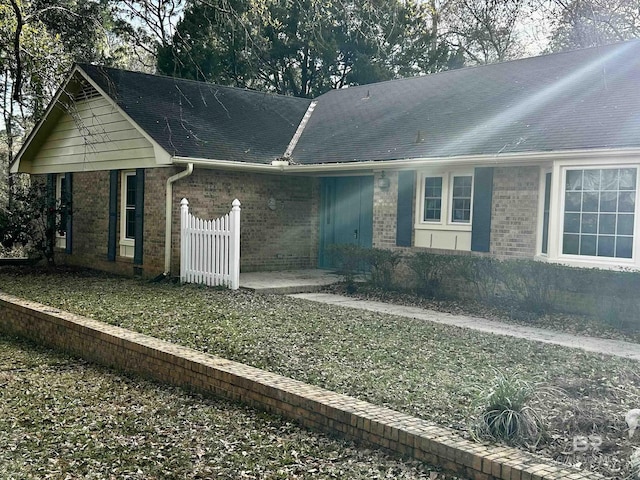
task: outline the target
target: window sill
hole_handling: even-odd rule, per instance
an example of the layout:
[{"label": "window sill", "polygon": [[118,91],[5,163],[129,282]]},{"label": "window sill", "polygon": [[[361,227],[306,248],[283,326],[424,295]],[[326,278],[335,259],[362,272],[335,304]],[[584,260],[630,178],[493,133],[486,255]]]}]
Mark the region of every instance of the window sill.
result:
[{"label": "window sill", "polygon": [[584,268],[595,268],[607,270],[626,271],[632,271],[640,270],[640,266],[632,259],[617,259],[613,258],[609,260],[592,257],[582,258],[574,256],[569,256],[563,255],[557,258],[552,258],[546,255],[539,254],[535,256],[535,260],[548,263],[554,263],[571,267]]}]

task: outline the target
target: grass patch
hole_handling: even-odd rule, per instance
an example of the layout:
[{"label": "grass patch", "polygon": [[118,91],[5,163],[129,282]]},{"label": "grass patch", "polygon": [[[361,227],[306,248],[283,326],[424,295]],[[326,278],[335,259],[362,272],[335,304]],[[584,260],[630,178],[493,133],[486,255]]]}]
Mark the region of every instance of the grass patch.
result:
[{"label": "grass patch", "polygon": [[[283,296],[260,295],[169,284],[156,284],[81,271],[50,275],[36,271],[20,274],[12,269],[0,270],[0,288],[10,293],[261,368],[405,412],[459,430],[463,436],[470,436],[466,421],[473,412],[474,389],[479,385],[490,385],[496,372],[523,372],[553,388],[565,388],[566,397],[535,399],[531,405],[543,413],[549,439],[537,445],[538,452],[549,457],[618,478],[628,470],[634,440],[629,440],[623,415],[640,404],[640,379],[637,362],[518,339],[498,336],[411,319],[308,302]],[[599,450],[573,450],[575,436],[599,435],[602,439]]]},{"label": "grass patch", "polygon": [[374,451],[357,448],[351,443],[313,434],[281,419],[222,401],[188,394],[181,390],[127,377],[111,370],[93,367],[82,361],[0,336],[0,477],[21,479],[62,478],[108,479],[113,478],[147,479],[152,478],[175,479],[206,478],[227,479],[250,478],[270,479],[317,478],[396,478],[413,479],[434,477],[444,479],[444,475],[418,462],[404,462]]}]

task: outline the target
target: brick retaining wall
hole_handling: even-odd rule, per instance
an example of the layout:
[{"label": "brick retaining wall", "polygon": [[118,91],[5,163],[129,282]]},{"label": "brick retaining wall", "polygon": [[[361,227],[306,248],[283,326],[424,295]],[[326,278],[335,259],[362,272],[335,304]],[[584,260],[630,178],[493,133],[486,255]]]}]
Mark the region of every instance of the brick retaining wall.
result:
[{"label": "brick retaining wall", "polygon": [[454,431],[411,416],[249,366],[200,352],[84,317],[0,293],[0,331],[25,337],[46,345],[69,352],[100,364],[147,376],[160,381],[241,402],[290,418],[307,427],[327,432],[338,433],[344,437],[409,456],[474,480],[568,480],[602,479],[600,475],[581,471],[548,461],[513,448],[484,445],[461,438]]}]

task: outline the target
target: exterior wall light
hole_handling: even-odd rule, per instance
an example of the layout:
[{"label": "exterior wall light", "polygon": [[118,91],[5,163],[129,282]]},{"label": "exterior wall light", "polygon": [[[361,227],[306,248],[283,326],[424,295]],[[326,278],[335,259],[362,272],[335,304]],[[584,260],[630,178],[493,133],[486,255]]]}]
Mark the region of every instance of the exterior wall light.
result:
[{"label": "exterior wall light", "polygon": [[377,182],[379,189],[384,190],[385,190],[389,189],[390,185],[390,180],[386,176],[384,171],[382,171],[380,177],[379,177]]}]

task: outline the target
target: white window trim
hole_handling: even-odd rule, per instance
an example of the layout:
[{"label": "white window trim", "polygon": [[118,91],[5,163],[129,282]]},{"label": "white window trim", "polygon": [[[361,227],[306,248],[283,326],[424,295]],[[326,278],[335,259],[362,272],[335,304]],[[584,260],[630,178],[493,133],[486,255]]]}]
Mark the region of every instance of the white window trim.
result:
[{"label": "white window trim", "polygon": [[62,203],[62,182],[65,176],[64,174],[55,174],[55,192],[56,216],[55,242],[55,246],[58,248],[65,249],[67,245],[67,236],[65,231],[62,235],[57,227],[60,223],[60,217],[59,210]]},{"label": "white window trim", "polygon": [[[421,172],[418,176],[416,215],[414,229],[431,230],[466,231],[471,231],[472,227],[473,211],[473,198],[475,186],[475,182],[474,171],[466,169],[462,170],[457,169],[432,171],[426,170]],[[451,218],[453,205],[453,183],[454,177],[467,176],[472,177],[471,203],[469,222],[453,222]],[[425,178],[430,177],[442,177],[442,190],[441,215],[439,221],[424,221],[424,212],[425,204],[424,200],[425,188]]]},{"label": "white window trim", "polygon": [[[599,268],[618,270],[631,269],[636,270],[640,269],[640,158],[617,158],[609,160],[603,158],[596,161],[587,161],[575,160],[554,162],[552,170],[550,207],[549,218],[549,240],[547,256],[541,253],[542,223],[544,199],[539,202],[539,210],[537,253],[536,258],[540,260],[564,264],[569,266]],[[582,169],[606,169],[608,168],[636,168],[636,202],[635,221],[633,233],[633,251],[631,259],[612,257],[604,257],[562,254],[562,246],[564,226],[565,187],[567,170]],[[541,197],[544,191],[544,173],[549,173],[548,169],[542,169],[541,176]]]},{"label": "white window trim", "polygon": [[119,243],[120,249],[120,256],[125,257],[133,257],[134,255],[135,240],[130,238],[125,237],[126,231],[126,197],[127,193],[126,189],[127,183],[127,177],[131,176],[135,177],[136,173],[135,170],[121,171],[120,186],[120,239]]}]

